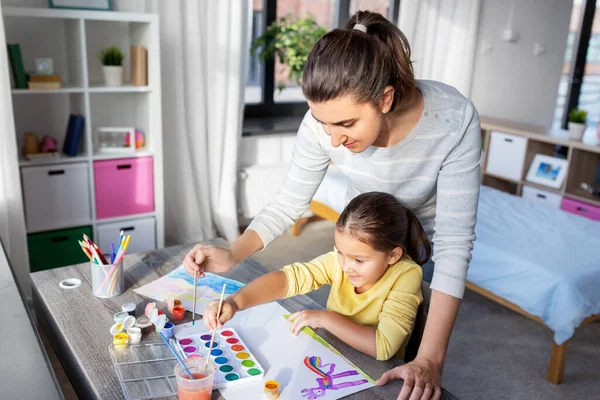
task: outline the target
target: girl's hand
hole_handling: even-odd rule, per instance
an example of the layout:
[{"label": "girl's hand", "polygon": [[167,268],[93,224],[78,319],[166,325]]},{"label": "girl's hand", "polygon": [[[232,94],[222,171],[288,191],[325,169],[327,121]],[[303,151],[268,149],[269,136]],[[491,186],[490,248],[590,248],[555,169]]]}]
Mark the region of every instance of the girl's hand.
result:
[{"label": "girl's hand", "polygon": [[234,301],[230,298],[228,298],[223,300],[221,307],[221,313],[219,319],[217,323],[217,315],[219,304],[219,300],[214,300],[209,303],[206,307],[204,312],[203,319],[206,326],[212,331],[216,325],[218,329],[222,328],[224,323],[232,319],[238,310],[238,308]]},{"label": "girl's hand", "polygon": [[312,328],[323,328],[327,320],[328,316],[328,311],[322,310],[305,310],[293,313],[289,318],[291,324],[290,329],[291,333],[295,336],[299,334],[302,328],[308,326]]},{"label": "girl's hand", "polygon": [[189,251],[184,260],[183,264],[187,272],[193,276],[196,270],[198,273],[198,278],[204,277],[204,272],[222,273],[226,272],[236,264],[235,260],[231,252],[231,250],[219,247],[199,244]]},{"label": "girl's hand", "polygon": [[389,381],[395,379],[403,379],[404,382],[397,400],[437,400],[441,399],[441,367],[426,358],[417,356],[413,361],[385,372],[375,383],[379,386],[384,385]]}]

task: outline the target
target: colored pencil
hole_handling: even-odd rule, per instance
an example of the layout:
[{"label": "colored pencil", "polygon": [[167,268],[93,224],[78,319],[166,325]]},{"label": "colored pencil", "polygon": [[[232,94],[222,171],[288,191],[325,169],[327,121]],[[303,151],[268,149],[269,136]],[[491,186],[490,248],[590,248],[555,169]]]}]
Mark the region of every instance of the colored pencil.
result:
[{"label": "colored pencil", "polygon": [[208,362],[209,362],[213,344],[218,322],[220,316],[221,308],[225,291],[226,285],[227,284],[223,284],[223,286],[217,313],[215,326],[214,326],[211,339],[207,357],[205,363],[204,370],[206,370],[208,366]]},{"label": "colored pencil", "polygon": [[115,254],[114,242],[113,244],[111,241],[110,246],[110,250],[111,264],[114,263],[116,255]]},{"label": "colored pencil", "polygon": [[193,299],[193,313],[192,326],[196,325],[195,324],[195,317],[196,299],[197,280],[197,272],[195,269],[194,274],[194,280]]},{"label": "colored pencil", "polygon": [[159,335],[176,358],[179,363],[188,375],[192,381],[193,380],[195,379],[192,374],[186,366],[185,364],[173,347],[171,346],[167,340],[163,335],[162,332],[159,332]]},{"label": "colored pencil", "polygon": [[131,237],[128,235],[120,252],[120,254],[117,254],[117,258],[116,258],[115,262],[118,263],[123,259],[126,251],[129,245],[130,239]]},{"label": "colored pencil", "polygon": [[90,260],[91,261],[93,261],[93,259],[92,255],[86,247],[84,247],[83,242],[79,241],[78,242],[79,244],[82,249],[82,250]]},{"label": "colored pencil", "polygon": [[96,264],[103,264],[96,250],[93,246],[89,246],[89,250],[96,260]]},{"label": "colored pencil", "polygon": [[99,247],[94,243],[92,243],[93,248],[95,249],[103,265],[108,265],[110,264],[106,259],[103,254],[103,253]]},{"label": "colored pencil", "polygon": [[115,270],[112,274],[111,282],[110,283],[105,294],[107,296],[111,293],[113,292],[115,284],[116,284],[118,274],[118,270],[116,268]]}]

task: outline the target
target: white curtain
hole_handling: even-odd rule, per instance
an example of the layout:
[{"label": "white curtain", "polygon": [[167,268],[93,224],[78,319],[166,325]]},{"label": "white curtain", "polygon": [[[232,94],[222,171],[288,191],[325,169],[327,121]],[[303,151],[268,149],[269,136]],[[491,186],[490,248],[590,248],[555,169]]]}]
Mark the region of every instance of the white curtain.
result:
[{"label": "white curtain", "polygon": [[399,13],[399,27],[407,37],[411,46],[414,71],[417,79],[426,79],[437,80],[455,87],[466,97],[470,96],[480,15],[481,0],[402,0]]},{"label": "white curtain", "polygon": [[216,232],[230,241],[238,236],[236,192],[237,152],[241,134],[249,41],[250,1],[228,0],[211,1],[179,0],[160,1],[156,0],[121,0],[113,3],[116,11],[156,12],[160,18],[161,64],[165,192],[165,236],[168,244],[190,242],[215,237]]},{"label": "white curtain", "polygon": [[17,279],[27,297],[31,296],[29,280],[29,265],[26,246],[26,235],[20,178],[19,175],[18,156],[11,93],[8,58],[5,44],[6,42],[3,20],[0,7],[0,42],[5,46],[0,52],[0,237],[12,266]]}]

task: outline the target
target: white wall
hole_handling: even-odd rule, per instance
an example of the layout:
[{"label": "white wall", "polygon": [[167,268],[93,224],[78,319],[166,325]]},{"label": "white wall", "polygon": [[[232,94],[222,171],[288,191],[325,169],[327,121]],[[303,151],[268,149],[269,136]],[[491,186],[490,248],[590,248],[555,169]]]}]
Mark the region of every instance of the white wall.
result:
[{"label": "white wall", "polygon": [[[483,0],[471,97],[480,115],[550,127],[556,102],[558,86],[563,62],[573,0],[513,0],[515,5],[513,25],[520,37],[516,43],[505,42],[501,35],[507,24],[511,0]],[[539,56],[534,56],[533,51],[536,42],[546,45],[546,54]],[[490,52],[484,55],[481,51],[485,41],[491,46]]]}]

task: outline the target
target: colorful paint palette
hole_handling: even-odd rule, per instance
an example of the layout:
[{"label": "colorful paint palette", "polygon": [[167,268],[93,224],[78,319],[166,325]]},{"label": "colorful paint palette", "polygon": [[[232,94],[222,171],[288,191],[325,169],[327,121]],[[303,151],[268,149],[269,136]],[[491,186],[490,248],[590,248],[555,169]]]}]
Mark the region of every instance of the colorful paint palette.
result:
[{"label": "colorful paint palette", "polygon": [[262,379],[264,376],[264,370],[251,351],[242,340],[237,332],[231,328],[226,328],[216,332],[212,348],[210,347],[211,333],[200,333],[184,337],[177,336],[177,342],[180,348],[186,357],[207,357],[210,350],[211,360],[215,363],[217,370],[213,386],[213,390],[229,387],[229,386],[241,384],[250,380]]}]

